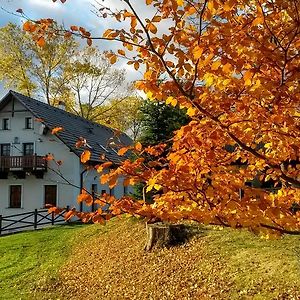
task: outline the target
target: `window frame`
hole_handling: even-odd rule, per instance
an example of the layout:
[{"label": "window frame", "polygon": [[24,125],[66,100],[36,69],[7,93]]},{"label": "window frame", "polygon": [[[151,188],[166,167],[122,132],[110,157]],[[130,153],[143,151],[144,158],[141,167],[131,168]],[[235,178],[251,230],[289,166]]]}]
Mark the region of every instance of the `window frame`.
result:
[{"label": "window frame", "polygon": [[27,117],[25,117],[25,128],[23,129],[33,129],[33,118],[29,116]]},{"label": "window frame", "polygon": [[[50,205],[49,204],[53,206],[58,206],[58,185],[56,184],[44,184],[43,187],[43,207],[45,208],[49,206],[46,206],[47,204]],[[46,203],[46,187],[50,187],[49,186],[55,187],[56,189],[55,197],[56,197],[55,201],[55,205],[48,203]]]},{"label": "window frame", "polygon": [[[21,184],[9,184],[8,187],[8,208],[17,209],[23,209],[23,185]],[[19,186],[20,188],[20,206],[11,206],[12,202],[11,201],[12,192],[11,194],[12,188],[13,187],[15,186]]]},{"label": "window frame", "polygon": [[[0,146],[0,156],[7,156],[5,157],[10,156],[11,156],[11,144],[9,143],[1,143]],[[3,146],[9,146],[9,155],[3,155]]]},{"label": "window frame", "polygon": [[[10,130],[10,118],[4,117],[6,118],[2,118],[2,122],[1,126],[2,125],[1,129],[4,130]],[[6,122],[7,120],[7,124]]]},{"label": "window frame", "polygon": [[[23,145],[23,156],[33,156],[34,154],[34,143],[32,142],[28,142],[30,143],[23,143],[22,147]],[[27,145],[28,147],[28,145],[32,146],[32,153],[28,154],[24,153],[26,152],[25,150]]]}]

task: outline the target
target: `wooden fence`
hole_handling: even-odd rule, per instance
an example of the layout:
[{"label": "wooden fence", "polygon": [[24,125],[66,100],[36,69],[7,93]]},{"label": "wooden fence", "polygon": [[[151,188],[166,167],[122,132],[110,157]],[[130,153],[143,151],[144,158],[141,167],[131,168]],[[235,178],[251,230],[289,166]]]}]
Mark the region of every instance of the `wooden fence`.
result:
[{"label": "wooden fence", "polygon": [[25,230],[36,229],[39,227],[42,227],[46,225],[52,225],[60,223],[64,223],[65,221],[63,216],[65,212],[69,210],[68,206],[66,209],[59,214],[56,215],[54,212],[49,213],[47,209],[40,210],[36,209],[34,211],[5,216],[0,215],[0,235],[8,234]]}]

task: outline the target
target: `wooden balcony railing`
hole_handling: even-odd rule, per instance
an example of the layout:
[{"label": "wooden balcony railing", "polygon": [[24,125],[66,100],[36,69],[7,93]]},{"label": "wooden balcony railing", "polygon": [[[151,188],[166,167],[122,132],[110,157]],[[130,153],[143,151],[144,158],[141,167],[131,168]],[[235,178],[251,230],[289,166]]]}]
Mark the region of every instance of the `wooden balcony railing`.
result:
[{"label": "wooden balcony railing", "polygon": [[26,156],[0,156],[0,170],[8,170],[19,169],[24,170],[22,169],[29,170],[46,170],[47,168],[47,160],[45,160],[43,156],[33,155],[30,155]]}]

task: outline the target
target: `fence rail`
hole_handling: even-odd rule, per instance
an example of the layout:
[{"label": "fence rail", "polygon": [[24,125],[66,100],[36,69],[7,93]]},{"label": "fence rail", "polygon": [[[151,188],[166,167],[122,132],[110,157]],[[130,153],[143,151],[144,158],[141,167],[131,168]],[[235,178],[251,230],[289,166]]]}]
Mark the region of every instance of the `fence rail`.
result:
[{"label": "fence rail", "polygon": [[0,215],[0,235],[2,235],[21,231],[23,229],[37,229],[38,227],[42,227],[46,225],[52,225],[60,223],[64,223],[65,221],[63,216],[65,212],[69,210],[68,206],[67,208],[60,213],[56,215],[53,211],[49,213],[47,209],[37,210],[36,208],[34,211],[5,216]]}]

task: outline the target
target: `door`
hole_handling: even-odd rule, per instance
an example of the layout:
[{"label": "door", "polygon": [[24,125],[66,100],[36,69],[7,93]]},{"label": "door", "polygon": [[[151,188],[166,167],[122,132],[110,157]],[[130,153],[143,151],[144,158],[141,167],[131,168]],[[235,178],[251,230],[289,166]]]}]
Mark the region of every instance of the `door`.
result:
[{"label": "door", "polygon": [[47,207],[52,206],[56,206],[57,204],[57,186],[55,185],[45,185],[44,188],[44,206]]}]

